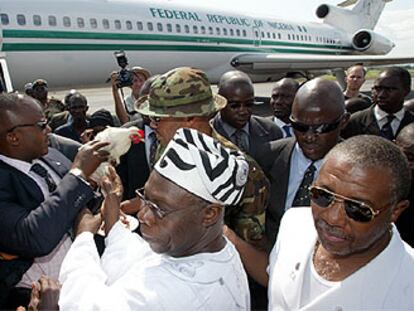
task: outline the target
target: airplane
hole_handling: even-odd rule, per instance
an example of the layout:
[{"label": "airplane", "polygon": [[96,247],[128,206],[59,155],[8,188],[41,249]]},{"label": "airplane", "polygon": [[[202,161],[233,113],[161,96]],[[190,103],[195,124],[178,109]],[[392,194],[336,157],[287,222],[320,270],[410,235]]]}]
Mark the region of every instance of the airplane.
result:
[{"label": "airplane", "polygon": [[[308,78],[331,70],[343,77],[343,69],[355,63],[361,63],[367,66],[390,64],[414,63],[414,58],[388,58],[384,56],[395,47],[392,41],[373,30],[388,0],[346,0],[338,6],[323,4],[317,8],[316,13],[323,23],[307,22],[293,22],[277,18],[266,18],[204,8],[178,5],[172,2],[111,0],[2,0],[0,4],[0,72],[7,89],[21,89],[25,83],[41,78],[46,79],[51,87],[102,84],[113,70],[119,70],[114,59],[114,52],[121,50],[126,52],[130,64],[148,68],[153,74],[162,73],[179,66],[190,66],[200,68],[206,72],[211,82],[217,82],[222,74],[228,70],[239,69],[249,74],[253,81],[273,81],[287,75],[299,74]],[[354,4],[352,9],[345,8]]]}]

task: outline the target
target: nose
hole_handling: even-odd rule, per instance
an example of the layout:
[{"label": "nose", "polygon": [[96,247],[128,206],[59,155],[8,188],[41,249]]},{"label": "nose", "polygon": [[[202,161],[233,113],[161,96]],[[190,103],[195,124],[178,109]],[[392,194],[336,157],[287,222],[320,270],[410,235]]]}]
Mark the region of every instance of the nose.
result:
[{"label": "nose", "polygon": [[158,122],[153,119],[150,119],[150,127],[153,129],[157,129],[158,125]]},{"label": "nose", "polygon": [[46,134],[48,134],[52,132],[52,131],[49,125],[47,125],[45,129]]},{"label": "nose", "polygon": [[148,206],[145,203],[138,212],[137,215],[137,217],[140,223],[142,223],[148,226],[150,226],[154,225],[155,221],[155,216]]},{"label": "nose", "polygon": [[333,226],[343,226],[345,225],[347,216],[345,210],[344,201],[340,199],[336,198],[335,198],[333,202],[326,208],[325,212],[326,218],[325,218],[328,223]]},{"label": "nose", "polygon": [[314,132],[312,128],[309,128],[307,132],[305,132],[304,136],[305,140],[309,143],[311,143],[315,141],[316,141],[317,136],[318,134]]}]

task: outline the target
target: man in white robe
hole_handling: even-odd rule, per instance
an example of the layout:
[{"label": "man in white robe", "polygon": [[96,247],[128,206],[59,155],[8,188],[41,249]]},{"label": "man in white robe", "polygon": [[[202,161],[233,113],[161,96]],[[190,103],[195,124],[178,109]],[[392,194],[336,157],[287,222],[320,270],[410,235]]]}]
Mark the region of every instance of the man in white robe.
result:
[{"label": "man in white robe", "polygon": [[247,178],[248,164],[239,152],[226,149],[210,137],[191,129],[180,129],[168,145],[163,155],[156,165],[143,191],[138,190],[140,209],[137,215],[140,222],[141,237],[125,228],[119,220],[119,193],[114,188],[115,175],[103,182],[103,188],[106,195],[104,211],[105,230],[107,234],[105,252],[100,259],[92,237],[100,225],[99,218],[85,212],[78,225],[76,239],[63,263],[60,275],[62,286],[59,303],[61,310],[248,310],[250,306],[247,278],[235,247],[222,234],[224,205],[235,203],[241,198]]}]

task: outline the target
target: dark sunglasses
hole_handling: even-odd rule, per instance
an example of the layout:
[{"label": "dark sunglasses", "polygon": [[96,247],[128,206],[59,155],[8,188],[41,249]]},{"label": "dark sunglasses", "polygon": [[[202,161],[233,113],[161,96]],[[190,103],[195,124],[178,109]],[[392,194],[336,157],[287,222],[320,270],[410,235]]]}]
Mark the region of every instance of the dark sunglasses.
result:
[{"label": "dark sunglasses", "polygon": [[317,125],[310,125],[302,123],[297,121],[291,116],[289,118],[292,128],[300,132],[305,133],[309,131],[310,129],[313,133],[318,134],[322,134],[327,133],[336,129],[337,129],[343,117],[343,115],[341,115],[341,116],[331,123],[324,123]]},{"label": "dark sunglasses", "polygon": [[42,131],[43,131],[47,128],[48,124],[47,120],[42,120],[35,123],[27,124],[23,124],[17,125],[13,127],[8,130],[7,129],[7,133],[9,133],[13,131],[18,128],[25,127],[32,127],[34,126],[38,128]]},{"label": "dark sunglasses", "polygon": [[228,102],[227,105],[232,109],[240,109],[242,106],[248,108],[252,108],[254,104],[254,101],[250,101],[246,102]]},{"label": "dark sunglasses", "polygon": [[372,207],[365,203],[339,195],[321,187],[316,186],[312,186],[309,188],[310,194],[310,200],[314,203],[319,207],[323,208],[327,208],[331,206],[333,202],[338,200],[342,201],[347,215],[350,218],[358,222],[366,223],[371,221],[384,209],[378,210],[374,210]]}]

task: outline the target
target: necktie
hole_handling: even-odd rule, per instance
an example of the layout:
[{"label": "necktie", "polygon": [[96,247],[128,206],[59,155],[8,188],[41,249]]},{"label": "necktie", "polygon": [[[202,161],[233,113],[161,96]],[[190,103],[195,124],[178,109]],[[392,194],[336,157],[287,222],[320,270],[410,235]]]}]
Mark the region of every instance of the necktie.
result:
[{"label": "necktie", "polygon": [[286,135],[284,136],[287,137],[292,137],[290,130],[291,126],[287,124],[285,125],[283,125],[282,128]]},{"label": "necktie", "polygon": [[311,185],[313,181],[316,168],[312,162],[306,170],[301,183],[295,195],[292,205],[292,207],[303,206],[310,206],[309,188]]},{"label": "necktie", "polygon": [[57,187],[55,183],[48,172],[47,171],[43,166],[37,163],[36,163],[34,164],[33,164],[30,170],[32,171],[44,179],[48,187],[48,189],[50,193],[56,190]]},{"label": "necktie", "polygon": [[391,124],[395,117],[395,116],[391,114],[386,116],[387,120],[387,122],[382,126],[381,131],[381,136],[387,139],[392,141],[394,138],[393,130],[392,129]]},{"label": "necktie", "polygon": [[239,129],[233,134],[234,138],[234,143],[239,147],[241,151],[246,152],[248,151],[248,147],[246,146],[246,142],[244,138],[244,133],[242,129]]},{"label": "necktie", "polygon": [[149,165],[151,169],[152,169],[155,164],[156,160],[156,154],[158,146],[158,141],[155,132],[151,132],[149,135],[150,140],[149,157]]}]

